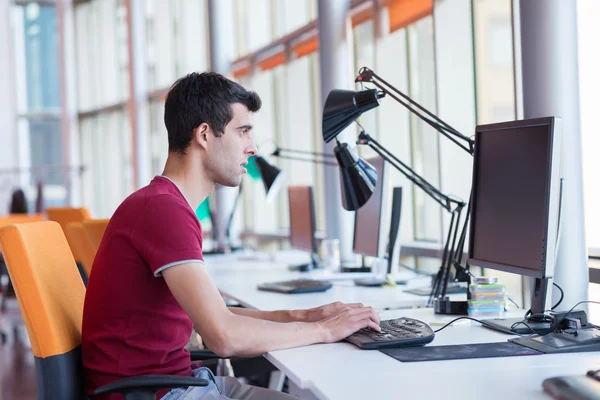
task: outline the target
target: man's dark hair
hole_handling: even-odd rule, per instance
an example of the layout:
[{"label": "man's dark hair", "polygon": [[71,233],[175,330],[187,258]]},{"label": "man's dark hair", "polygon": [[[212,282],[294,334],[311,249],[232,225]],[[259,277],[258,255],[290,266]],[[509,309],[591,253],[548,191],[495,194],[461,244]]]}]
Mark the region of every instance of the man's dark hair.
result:
[{"label": "man's dark hair", "polygon": [[239,103],[245,105],[251,113],[258,111],[262,104],[259,96],[254,92],[247,90],[237,83],[232,81],[221,75],[213,72],[205,72],[203,73],[191,73],[177,80],[170,89],[166,98],[164,118],[166,128],[168,132],[169,151],[184,154],[193,137],[193,130],[203,123],[207,123],[211,128],[216,136],[220,136],[224,133],[225,127],[233,118],[232,104]]}]

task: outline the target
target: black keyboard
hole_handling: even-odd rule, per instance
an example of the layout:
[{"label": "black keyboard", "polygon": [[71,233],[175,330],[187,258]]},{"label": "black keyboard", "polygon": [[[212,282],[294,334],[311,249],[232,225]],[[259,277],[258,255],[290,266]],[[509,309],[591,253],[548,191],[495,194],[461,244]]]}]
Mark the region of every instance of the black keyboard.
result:
[{"label": "black keyboard", "polygon": [[395,319],[380,321],[381,332],[377,332],[367,328],[362,329],[356,332],[347,338],[345,340],[363,349],[373,350],[377,349],[421,346],[433,341],[435,334],[429,325],[421,321],[405,317]]},{"label": "black keyboard", "polygon": [[260,284],[256,287],[260,290],[270,291],[291,294],[302,293],[323,292],[331,288],[333,283],[327,281],[304,279],[296,279],[294,280],[266,283]]}]

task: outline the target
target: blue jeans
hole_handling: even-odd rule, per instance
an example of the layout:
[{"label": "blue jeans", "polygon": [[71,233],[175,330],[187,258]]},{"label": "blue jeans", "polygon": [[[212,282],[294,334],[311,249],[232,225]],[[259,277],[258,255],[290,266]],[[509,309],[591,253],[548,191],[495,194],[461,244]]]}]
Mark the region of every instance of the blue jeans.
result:
[{"label": "blue jeans", "polygon": [[173,389],[161,398],[161,400],[228,400],[232,399],[241,400],[251,400],[255,399],[266,400],[288,400],[297,398],[288,394],[249,385],[243,384],[231,377],[223,377],[219,376],[215,377],[209,369],[205,367],[201,367],[192,371],[193,377],[205,379],[209,381],[209,385],[205,387],[184,387]]}]

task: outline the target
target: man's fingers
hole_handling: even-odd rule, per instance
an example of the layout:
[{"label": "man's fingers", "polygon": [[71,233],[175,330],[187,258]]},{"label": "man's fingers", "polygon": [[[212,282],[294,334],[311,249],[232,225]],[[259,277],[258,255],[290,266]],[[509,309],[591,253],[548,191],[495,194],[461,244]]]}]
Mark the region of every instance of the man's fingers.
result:
[{"label": "man's fingers", "polygon": [[379,332],[381,331],[381,327],[370,319],[366,320],[366,323],[364,327],[369,328],[374,331]]}]

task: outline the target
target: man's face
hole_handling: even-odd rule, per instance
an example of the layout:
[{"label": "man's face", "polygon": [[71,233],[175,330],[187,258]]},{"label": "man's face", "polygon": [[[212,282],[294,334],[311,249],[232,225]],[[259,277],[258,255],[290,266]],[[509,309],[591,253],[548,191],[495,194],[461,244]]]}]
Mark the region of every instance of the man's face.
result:
[{"label": "man's face", "polygon": [[248,162],[248,158],[256,154],[257,151],[255,143],[251,133],[252,127],[252,114],[245,105],[239,103],[235,103],[231,106],[233,114],[233,118],[225,128],[224,134],[217,138],[211,131],[205,164],[206,169],[209,173],[215,183],[225,186],[237,186],[240,184],[242,175],[247,172],[245,166]]}]

